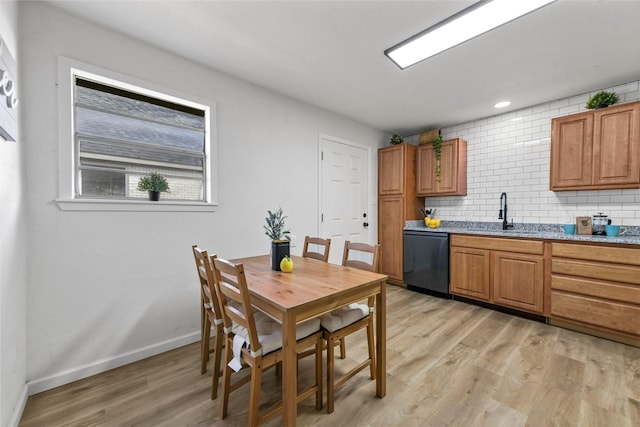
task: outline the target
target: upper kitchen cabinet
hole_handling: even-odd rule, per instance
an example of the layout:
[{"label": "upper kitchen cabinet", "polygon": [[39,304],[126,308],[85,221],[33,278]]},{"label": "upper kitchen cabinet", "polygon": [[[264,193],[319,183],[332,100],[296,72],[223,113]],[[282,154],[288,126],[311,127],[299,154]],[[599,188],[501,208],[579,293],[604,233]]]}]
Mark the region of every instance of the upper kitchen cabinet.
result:
[{"label": "upper kitchen cabinet", "polygon": [[378,152],[378,240],[381,245],[380,264],[381,272],[388,275],[391,282],[403,283],[403,229],[407,220],[414,220],[422,218],[419,209],[424,207],[423,202],[415,196],[415,162],[416,146],[405,143],[381,148]]},{"label": "upper kitchen cabinet", "polygon": [[571,190],[588,190],[622,188],[640,188],[640,102],[634,102],[552,119],[550,189],[554,191]]},{"label": "upper kitchen cabinet", "polygon": [[437,174],[437,166],[438,162],[435,155],[435,151],[431,143],[420,145],[417,150],[416,171],[416,191],[418,196],[467,195],[467,142],[460,138],[447,140],[442,142],[440,164],[440,175]]}]

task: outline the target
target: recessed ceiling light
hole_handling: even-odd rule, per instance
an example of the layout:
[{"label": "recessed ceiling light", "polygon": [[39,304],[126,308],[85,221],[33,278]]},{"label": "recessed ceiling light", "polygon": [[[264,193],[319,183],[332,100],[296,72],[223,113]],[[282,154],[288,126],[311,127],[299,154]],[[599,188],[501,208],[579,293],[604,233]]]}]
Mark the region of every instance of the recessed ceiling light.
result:
[{"label": "recessed ceiling light", "polygon": [[548,4],[556,0],[494,0],[492,1],[480,1],[452,16],[398,44],[388,49],[383,53],[402,69],[406,68],[414,64],[480,35]]},{"label": "recessed ceiling light", "polygon": [[503,108],[508,106],[512,103],[509,101],[502,101],[497,103],[493,106],[496,108]]}]

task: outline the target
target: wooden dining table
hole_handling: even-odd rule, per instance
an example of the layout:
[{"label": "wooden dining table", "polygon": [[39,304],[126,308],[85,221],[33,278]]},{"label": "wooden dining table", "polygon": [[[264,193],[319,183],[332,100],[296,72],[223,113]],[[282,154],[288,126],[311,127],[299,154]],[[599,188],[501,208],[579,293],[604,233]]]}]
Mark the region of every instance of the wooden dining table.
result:
[{"label": "wooden dining table", "polygon": [[383,398],[386,394],[386,281],[389,276],[328,263],[313,259],[293,256],[294,269],[290,274],[272,270],[269,255],[235,259],[232,262],[243,264],[249,290],[254,306],[282,323],[282,346],[284,352],[282,366],[283,426],[295,426],[297,415],[297,357],[295,345],[289,345],[296,342],[296,324],[317,317],[336,308],[355,302],[361,301],[370,296],[375,296],[376,354],[376,397]]}]

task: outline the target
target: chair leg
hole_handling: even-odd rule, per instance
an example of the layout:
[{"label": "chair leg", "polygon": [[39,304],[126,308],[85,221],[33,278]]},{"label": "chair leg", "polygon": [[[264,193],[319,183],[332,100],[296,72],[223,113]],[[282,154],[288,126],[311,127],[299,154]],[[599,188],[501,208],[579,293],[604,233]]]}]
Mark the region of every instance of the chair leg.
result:
[{"label": "chair leg", "polygon": [[316,369],[316,384],[317,388],[316,393],[316,409],[321,410],[323,405],[323,401],[322,368],[322,359],[323,343],[323,339],[321,335],[319,335],[317,340],[316,347],[315,359]]},{"label": "chair leg", "polygon": [[335,343],[332,336],[330,334],[327,340],[327,413],[332,413],[334,410],[334,386],[335,388],[334,379],[334,349]]},{"label": "chair leg", "polygon": [[211,325],[209,317],[205,314],[204,322],[202,326],[201,337],[201,374],[205,374],[207,367],[207,363],[209,358],[210,333]]},{"label": "chair leg", "polygon": [[339,340],[340,345],[340,349],[341,359],[345,359],[346,357],[346,350],[345,337],[344,337]]},{"label": "chair leg", "polygon": [[224,337],[224,333],[222,325],[218,325],[216,329],[214,357],[213,374],[212,384],[211,399],[213,400],[217,398],[217,394],[218,386],[220,375],[220,365],[222,357],[222,350]]},{"label": "chair leg", "polygon": [[260,357],[254,359],[254,363],[251,367],[251,375],[249,403],[249,415],[248,426],[258,426],[259,416],[260,389],[261,385],[262,369]]},{"label": "chair leg", "polygon": [[368,349],[370,361],[370,375],[371,379],[376,379],[376,361],[374,339],[374,334],[373,321],[370,316],[369,322],[366,328],[367,332]]},{"label": "chair leg", "polygon": [[225,362],[223,374],[223,384],[222,391],[223,393],[221,405],[221,418],[224,419],[227,417],[228,406],[230,390],[230,378],[232,374],[232,369],[227,365],[233,358],[232,342],[232,338],[227,338],[225,352]]}]

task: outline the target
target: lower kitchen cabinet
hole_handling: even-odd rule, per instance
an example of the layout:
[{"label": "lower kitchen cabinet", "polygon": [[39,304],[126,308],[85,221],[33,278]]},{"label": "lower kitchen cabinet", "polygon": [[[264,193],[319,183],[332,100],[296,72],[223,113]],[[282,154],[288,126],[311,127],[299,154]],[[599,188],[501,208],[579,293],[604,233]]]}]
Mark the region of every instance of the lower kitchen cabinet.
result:
[{"label": "lower kitchen cabinet", "polygon": [[492,262],[493,266],[492,283],[494,303],[534,313],[543,313],[544,293],[544,260],[542,256],[521,254],[517,253],[494,252]]},{"label": "lower kitchen cabinet", "polygon": [[450,252],[450,293],[489,302],[490,298],[490,252],[486,250],[452,246]]},{"label": "lower kitchen cabinet", "polygon": [[494,238],[463,235],[451,235],[451,248],[450,269],[451,273],[450,290],[452,294],[475,299],[540,315],[544,313],[545,290],[544,285],[544,242],[539,240]]},{"label": "lower kitchen cabinet", "polygon": [[620,339],[637,345],[640,334],[640,248],[564,243],[552,243],[551,274],[551,300],[550,322],[568,327],[574,326],[583,331],[599,331],[609,338]]}]

